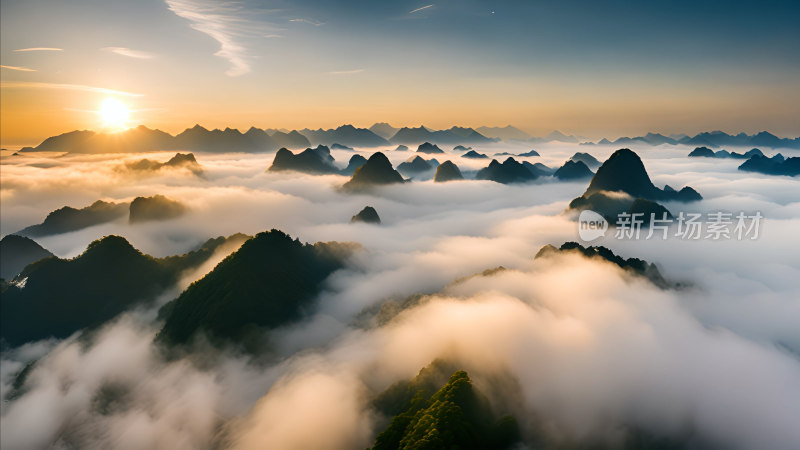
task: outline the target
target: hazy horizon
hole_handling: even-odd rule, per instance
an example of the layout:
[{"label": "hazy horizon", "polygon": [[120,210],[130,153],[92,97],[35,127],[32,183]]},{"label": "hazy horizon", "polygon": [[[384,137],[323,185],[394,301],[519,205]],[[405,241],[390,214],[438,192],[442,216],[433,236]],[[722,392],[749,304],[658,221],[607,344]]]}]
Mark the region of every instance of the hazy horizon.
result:
[{"label": "hazy horizon", "polygon": [[[305,129],[314,130],[322,129],[324,130],[335,129],[341,126],[351,125],[360,129],[368,129],[376,123],[389,123],[387,122],[377,121],[366,125],[347,123],[343,123],[330,127],[315,127],[307,126],[299,128],[292,128],[251,125],[236,127],[227,125],[213,126],[208,126],[202,123],[194,123],[172,129],[164,129],[143,124],[132,124],[122,131],[109,131],[102,128],[93,129],[89,127],[65,130],[46,136],[34,141],[0,143],[1,147],[8,150],[17,150],[23,147],[35,147],[47,138],[74,131],[93,131],[97,133],[108,133],[113,134],[122,132],[142,126],[149,129],[163,131],[174,136],[197,125],[209,130],[230,128],[238,130],[243,133],[252,127],[269,130],[301,131]],[[665,136],[684,135],[692,136],[704,132],[722,132],[732,135],[743,133],[751,135],[761,132],[768,132],[780,138],[794,139],[800,136],[788,134],[783,135],[766,130],[755,129],[749,132],[740,130],[702,129],[695,132],[672,131],[668,132],[649,130],[640,133],[624,135],[616,135],[600,134],[592,136],[581,133],[570,132],[559,129],[552,129],[539,133],[534,132],[529,129],[509,124],[489,126],[485,125],[467,127],[477,129],[484,126],[501,128],[509,126],[513,127],[528,134],[533,138],[542,138],[552,133],[560,133],[582,139],[581,142],[595,142],[601,139],[606,139],[613,141],[619,138],[643,136],[649,133],[660,134]],[[421,126],[434,130],[444,130],[454,127],[465,126],[460,124],[455,124],[439,128],[432,127],[422,123],[396,126],[390,122],[389,124],[395,128],[417,128]],[[534,146],[538,144],[533,142],[529,145]],[[188,148],[184,150],[192,150]]]}]

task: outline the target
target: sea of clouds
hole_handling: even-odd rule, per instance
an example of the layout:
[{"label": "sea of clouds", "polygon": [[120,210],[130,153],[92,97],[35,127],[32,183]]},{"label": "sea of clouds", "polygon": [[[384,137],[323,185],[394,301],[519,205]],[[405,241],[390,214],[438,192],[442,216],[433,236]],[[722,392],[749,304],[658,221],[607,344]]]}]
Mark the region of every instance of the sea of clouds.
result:
[{"label": "sea of clouds", "polygon": [[[636,149],[656,185],[693,186],[705,199],[693,204],[666,204],[672,212],[759,211],[764,217],[758,240],[619,240],[610,235],[598,242],[621,255],[655,262],[664,276],[688,287],[663,291],[604,262],[564,254],[533,260],[541,246],[578,240],[576,223],[564,210],[571,199],[583,193],[588,181],[562,183],[547,179],[524,185],[503,185],[487,181],[432,182],[428,173],[407,184],[383,187],[368,194],[346,194],[338,189],[347,177],[266,172],[272,154],[195,154],[205,173],[201,178],[179,169],[143,174],[127,170],[125,163],[145,157],[165,162],[172,154],[3,156],[0,226],[3,235],[42,221],[48,212],[65,205],[83,208],[96,200],[129,201],[135,197],[162,194],[187,204],[189,213],[171,221],[131,224],[124,219],[36,241],[63,258],[79,255],[89,242],[109,234],[120,234],[145,253],[160,256],[186,252],[211,237],[278,228],[303,241],[356,241],[363,247],[329,280],[312,317],[270,333],[276,354],[264,361],[231,349],[197,348],[194,357],[168,358],[151,342],[159,327],[154,310],[132,310],[88,338],[37,342],[3,352],[0,370],[2,393],[1,448],[211,448],[349,449],[368,447],[387,422],[369,404],[376,394],[441,357],[465,369],[498,410],[515,414],[528,444],[543,436],[567,446],[596,441],[614,447],[632,428],[687,441],[698,447],[791,449],[800,447],[800,276],[800,255],[796,245],[800,228],[800,191],[797,179],[738,172],[738,161],[686,158],[690,148],[665,146]],[[604,161],[616,148],[550,144],[535,147],[543,156],[527,159],[557,168],[575,151],[586,151]],[[426,296],[383,325],[368,319],[384,302],[399,302],[416,293]],[[169,300],[233,249],[227,249],[160,297],[158,305]],[[368,204],[377,209],[382,225],[350,224],[350,217]],[[490,160],[468,160],[451,153],[424,158],[451,159],[463,170],[477,170]],[[23,390],[8,399],[16,374],[34,360]],[[523,145],[496,144],[475,149],[483,153],[528,151]],[[395,166],[415,153],[386,151]],[[332,152],[342,167],[354,152]],[[500,266],[508,269],[488,275],[468,276]]]}]

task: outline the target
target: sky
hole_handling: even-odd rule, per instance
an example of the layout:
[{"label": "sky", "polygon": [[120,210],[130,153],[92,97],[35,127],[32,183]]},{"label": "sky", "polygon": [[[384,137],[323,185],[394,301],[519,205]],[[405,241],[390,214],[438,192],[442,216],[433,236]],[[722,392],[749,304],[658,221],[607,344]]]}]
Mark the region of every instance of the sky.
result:
[{"label": "sky", "polygon": [[707,130],[750,133],[764,130],[792,138],[800,133],[800,5],[784,2],[477,1],[290,1],[118,0],[4,0],[0,5],[0,143],[5,147],[36,144],[48,136],[76,129],[103,129],[98,109],[107,98],[115,98],[131,109],[130,125],[142,124],[174,133],[199,123],[207,127],[328,128],[347,123],[365,127],[382,120],[397,126],[515,126],[541,136],[555,129],[593,138],[643,134],[649,131],[690,134]]}]

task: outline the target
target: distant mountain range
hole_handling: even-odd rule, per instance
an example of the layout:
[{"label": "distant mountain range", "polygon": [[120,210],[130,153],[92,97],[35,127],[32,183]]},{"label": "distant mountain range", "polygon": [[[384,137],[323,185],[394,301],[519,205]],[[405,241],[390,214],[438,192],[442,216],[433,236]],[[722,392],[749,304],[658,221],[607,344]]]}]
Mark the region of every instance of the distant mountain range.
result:
[{"label": "distant mountain range", "polygon": [[342,144],[352,147],[372,147],[387,146],[391,145],[389,141],[373,132],[368,129],[356,128],[351,125],[344,125],[334,129],[325,130],[321,129],[315,130],[303,129],[298,132],[308,138],[312,145],[330,145],[334,143]]},{"label": "distant mountain range", "polygon": [[37,152],[50,151],[93,154],[108,153],[142,152],[164,150],[190,150],[198,152],[257,152],[274,151],[280,148],[302,148],[310,146],[309,139],[296,131],[287,132],[274,131],[271,135],[264,130],[253,127],[244,133],[232,128],[208,130],[198,124],[174,136],[162,131],[141,126],[117,133],[99,133],[92,131],[74,131],[51,137],[35,147],[23,147],[20,152]]},{"label": "distant mountain range", "polygon": [[494,138],[506,141],[516,140],[523,141],[528,141],[533,137],[525,132],[515,127],[509,125],[505,127],[489,127],[483,126],[476,129],[479,133],[490,138]]},{"label": "distant mountain range", "polygon": [[375,134],[383,138],[388,140],[396,134],[399,129],[394,127],[389,124],[384,122],[372,124],[372,126],[368,129]]},{"label": "distant mountain range", "polygon": [[743,133],[732,135],[720,131],[704,132],[691,137],[683,134],[663,135],[655,132],[636,137],[622,137],[614,141],[603,139],[597,142],[586,142],[585,138],[554,131],[543,137],[533,137],[514,126],[472,128],[455,126],[445,130],[434,130],[425,126],[396,128],[386,123],[377,123],[368,128],[358,128],[352,125],[343,125],[334,129],[308,129],[287,131],[252,127],[245,132],[230,128],[209,130],[197,124],[174,136],[162,131],[141,126],[117,133],[101,133],[85,130],[78,130],[47,138],[36,147],[23,147],[20,152],[48,151],[78,153],[115,153],[184,150],[199,152],[273,152],[281,148],[300,149],[316,145],[339,145],[343,147],[386,147],[398,144],[417,144],[427,142],[443,145],[474,145],[487,144],[501,140],[536,143],[559,142],[587,145],[618,145],[622,147],[634,145],[690,145],[714,148],[725,146],[742,146],[780,148],[800,148],[800,138],[780,138],[766,131],[751,135]]},{"label": "distant mountain range", "polygon": [[649,133],[644,136],[632,137],[622,137],[614,141],[603,139],[595,143],[591,142],[584,142],[580,145],[598,145],[627,146],[633,144],[642,144],[655,146],[664,144],[675,145],[703,146],[713,148],[728,146],[783,148],[789,148],[800,149],[800,137],[794,138],[780,138],[766,131],[751,135],[744,133],[733,135],[721,131],[701,132],[693,137],[685,135],[674,135],[666,136],[655,133]]},{"label": "distant mountain range", "polygon": [[438,144],[485,144],[500,140],[488,138],[472,128],[455,127],[445,130],[431,130],[423,126],[412,128],[405,127],[398,130],[390,140],[394,144],[414,144],[422,142],[428,142]]}]

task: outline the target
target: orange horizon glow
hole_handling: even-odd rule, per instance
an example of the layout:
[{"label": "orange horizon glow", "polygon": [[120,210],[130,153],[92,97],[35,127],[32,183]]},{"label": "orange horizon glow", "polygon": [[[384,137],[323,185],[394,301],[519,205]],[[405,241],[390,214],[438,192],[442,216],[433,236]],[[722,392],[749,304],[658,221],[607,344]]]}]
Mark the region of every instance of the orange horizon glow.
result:
[{"label": "orange horizon glow", "polygon": [[735,96],[723,96],[691,90],[682,96],[653,94],[642,88],[627,87],[638,95],[623,97],[616,91],[576,90],[568,94],[533,84],[516,89],[511,85],[482,89],[470,89],[470,97],[456,95],[466,88],[449,91],[420,89],[412,94],[386,96],[380,101],[369,94],[372,88],[366,84],[364,94],[349,91],[350,97],[324,89],[296,97],[289,91],[267,96],[234,88],[226,94],[221,91],[199,99],[168,91],[146,94],[128,94],[124,91],[77,89],[47,89],[10,86],[4,82],[0,99],[0,145],[9,149],[38,144],[48,137],[75,130],[109,131],[103,120],[98,120],[98,105],[109,98],[116,98],[129,111],[124,126],[114,126],[118,130],[143,125],[175,135],[197,123],[207,128],[237,128],[244,132],[250,127],[283,129],[332,128],[345,124],[366,128],[377,122],[387,122],[396,127],[424,125],[436,129],[448,128],[455,125],[472,127],[513,125],[535,136],[543,136],[554,130],[594,139],[639,135],[649,132],[694,134],[717,129],[733,133],[754,133],[765,130],[782,137],[796,137],[799,133],[795,110],[800,102],[800,94],[791,94],[798,102],[779,102],[756,91]]}]

